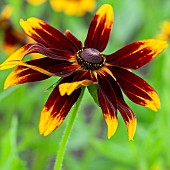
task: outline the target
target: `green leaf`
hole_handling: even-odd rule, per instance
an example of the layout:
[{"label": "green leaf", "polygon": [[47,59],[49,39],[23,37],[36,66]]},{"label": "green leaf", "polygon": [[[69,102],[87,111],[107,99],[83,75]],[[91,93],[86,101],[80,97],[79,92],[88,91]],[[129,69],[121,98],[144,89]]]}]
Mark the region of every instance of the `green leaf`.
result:
[{"label": "green leaf", "polygon": [[19,169],[22,170],[26,170],[25,162],[19,158],[17,151],[17,128],[18,122],[16,117],[13,117],[11,125],[10,130],[5,134],[0,142],[0,169],[6,170],[10,169],[11,170],[15,170]]},{"label": "green leaf", "polygon": [[63,78],[61,78],[56,82],[54,83],[45,90],[45,92],[50,91],[48,90],[53,90],[60,82]]},{"label": "green leaf", "polygon": [[89,93],[90,93],[96,104],[100,107],[98,100],[97,87],[97,85],[95,84],[91,84],[93,85],[88,86]]}]

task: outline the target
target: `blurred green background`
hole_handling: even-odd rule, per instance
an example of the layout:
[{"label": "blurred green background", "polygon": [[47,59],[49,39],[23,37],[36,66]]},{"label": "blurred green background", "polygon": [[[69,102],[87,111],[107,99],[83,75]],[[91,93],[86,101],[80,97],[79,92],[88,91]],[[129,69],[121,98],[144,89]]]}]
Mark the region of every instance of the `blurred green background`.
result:
[{"label": "blurred green background", "polygon": [[[156,113],[148,109],[133,103],[127,98],[125,99],[135,113],[138,121],[137,130],[133,141],[129,141],[125,124],[119,113],[119,124],[118,129],[113,137],[109,141],[107,138],[107,127],[104,121],[102,113],[100,109],[94,102],[90,95],[86,91],[75,123],[70,137],[63,163],[63,170],[170,170],[170,80],[169,76],[170,68],[170,49],[167,49],[153,61],[136,72],[139,75],[155,88],[159,95],[161,100],[161,109]],[[0,71],[0,170],[49,170],[53,169],[56,153],[60,143],[69,115],[61,126],[50,135],[46,137],[39,134],[38,125],[41,110],[47,99],[50,94],[51,90],[45,90],[56,81],[56,78],[51,78],[42,82],[20,85],[3,90],[4,81],[11,70]],[[160,32],[162,23],[167,20],[170,20],[170,0],[96,0],[96,7],[93,11],[82,16],[72,16],[66,15],[62,12],[55,12],[51,7],[48,1],[39,6],[33,6],[23,0],[0,0],[0,11],[2,11],[6,5],[13,5],[13,12],[10,18],[15,28],[21,30],[19,23],[20,18],[26,19],[33,16],[44,20],[56,28],[63,32],[69,28],[81,41],[85,40],[89,24],[92,17],[96,11],[102,4],[107,3],[111,4],[114,8],[115,20],[109,43],[105,52],[107,54],[112,53],[127,44],[139,40],[157,37]],[[1,48],[0,53],[0,63],[2,63],[8,56]],[[0,44],[3,45],[3,30],[0,30]]]}]

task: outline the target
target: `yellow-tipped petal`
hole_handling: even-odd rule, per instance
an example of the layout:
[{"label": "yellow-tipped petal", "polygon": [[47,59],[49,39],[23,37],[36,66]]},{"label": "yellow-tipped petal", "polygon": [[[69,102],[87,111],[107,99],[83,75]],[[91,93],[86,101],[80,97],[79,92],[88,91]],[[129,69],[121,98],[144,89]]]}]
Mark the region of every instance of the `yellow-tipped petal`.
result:
[{"label": "yellow-tipped petal", "polygon": [[108,139],[109,139],[113,136],[117,129],[118,123],[118,121],[117,117],[112,117],[108,114],[104,114],[105,120],[107,124],[108,128]]},{"label": "yellow-tipped petal", "polygon": [[98,10],[94,16],[89,27],[88,33],[87,37],[85,41],[85,46],[90,48],[94,48],[101,52],[104,50],[107,45],[110,35],[110,34],[112,27],[114,16],[112,6],[108,4],[103,4]]},{"label": "yellow-tipped petal", "polygon": [[27,53],[28,55],[29,50],[30,50],[32,45],[28,44],[24,46],[19,49],[9,57],[1,64],[0,65],[0,70],[8,69],[16,66],[17,64],[18,66],[18,62],[22,60]]},{"label": "yellow-tipped petal", "polygon": [[[4,85],[4,89],[7,89],[8,87],[13,86],[19,83],[20,85],[19,81],[20,83],[21,79],[23,79],[23,77],[19,77],[18,75],[19,75],[19,71],[17,75],[16,74],[15,69],[14,71],[10,73],[6,80]],[[22,72],[28,68],[29,68],[36,71],[44,74],[48,76],[56,76],[55,74],[48,71],[42,68],[36,66],[30,65],[21,61],[19,61],[15,63],[17,64],[15,65],[24,66],[25,66],[25,69],[22,69],[20,72]],[[26,77],[28,76],[26,75],[25,75]]]},{"label": "yellow-tipped petal", "polygon": [[129,140],[133,140],[134,134],[135,136],[136,128],[137,124],[136,117],[131,118],[133,119],[129,119],[129,122],[126,122],[127,129],[128,131],[128,136]]},{"label": "yellow-tipped petal", "polygon": [[61,96],[62,96],[66,95],[64,94],[71,95],[73,91],[83,86],[89,86],[89,85],[94,83],[90,80],[84,80],[75,82],[69,83],[63,83],[59,85],[59,89]]},{"label": "yellow-tipped petal", "polygon": [[50,134],[52,133],[50,132],[53,132],[56,128],[57,127],[63,122],[63,119],[61,117],[61,113],[57,113],[59,114],[54,117],[51,114],[51,112],[55,112],[53,110],[54,104],[53,107],[52,105],[50,109],[49,109],[45,107],[44,108],[41,113],[41,115],[39,125],[39,130],[40,134],[44,134],[42,135],[46,136]]},{"label": "yellow-tipped petal", "polygon": [[165,49],[169,46],[168,45],[167,41],[166,41],[159,39],[150,39],[141,41],[138,42],[143,42],[143,45],[139,46],[141,47],[136,50],[138,51],[142,49],[146,49],[145,48],[150,50],[152,52],[149,54],[152,54],[152,59],[153,59]]},{"label": "yellow-tipped petal", "polygon": [[146,100],[146,104],[145,107],[146,107],[156,112],[157,112],[160,107],[160,100],[158,95],[155,91],[151,91],[150,94],[150,98],[151,96],[152,100]]},{"label": "yellow-tipped petal", "polygon": [[43,26],[44,23],[45,22],[37,18],[32,17],[30,18],[25,21],[22,19],[20,19],[20,24],[21,26],[24,30],[27,35],[31,37],[33,33],[34,34],[36,35],[39,36],[34,29],[34,28],[38,28],[42,29],[41,23]]},{"label": "yellow-tipped petal", "polygon": [[[11,86],[17,85],[20,79],[20,77],[18,77],[15,75],[15,71],[14,71],[10,73],[6,79],[4,85],[4,89],[6,89]],[[25,69],[27,69],[26,67]],[[23,69],[22,71],[24,71]]]},{"label": "yellow-tipped petal", "polygon": [[99,16],[98,21],[98,25],[100,22],[101,18],[107,14],[107,19],[105,23],[105,26],[109,28],[110,28],[113,22],[114,16],[113,10],[112,6],[108,4],[105,4],[101,6],[96,13],[96,15],[98,15]]}]

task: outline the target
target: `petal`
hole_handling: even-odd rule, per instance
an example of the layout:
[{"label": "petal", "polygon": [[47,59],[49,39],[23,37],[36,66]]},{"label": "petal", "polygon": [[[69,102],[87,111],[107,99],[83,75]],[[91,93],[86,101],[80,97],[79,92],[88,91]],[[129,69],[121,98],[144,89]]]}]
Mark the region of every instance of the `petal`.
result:
[{"label": "petal", "polygon": [[117,102],[115,94],[111,86],[106,78],[102,75],[98,74],[98,97],[99,103],[101,107],[104,117],[105,120],[108,127],[108,138],[111,138],[114,134],[116,130],[118,125],[117,110]]},{"label": "petal", "polygon": [[[4,89],[8,88],[8,87],[29,82],[33,82],[43,80],[49,77],[49,76],[40,72],[25,66],[18,66],[15,70],[10,73],[5,82]],[[41,68],[46,69],[54,63],[55,62],[51,59],[45,58],[41,58],[43,59],[32,60],[27,62],[28,65],[40,67]]]},{"label": "petal", "polygon": [[75,60],[75,56],[74,55],[70,53],[65,50],[61,50],[54,48],[48,48],[44,46],[39,44],[39,49],[38,47],[36,51],[33,52],[38,53],[39,53],[44,55],[50,58],[57,60]]},{"label": "petal", "polygon": [[121,68],[115,67],[110,67],[110,71],[111,70],[113,75],[115,76],[116,80],[117,81],[124,92],[133,102],[149,108],[154,111],[157,111],[160,107],[160,100],[157,93],[156,92],[148,83],[136,75],[129,71]]},{"label": "petal", "polygon": [[96,13],[92,20],[89,28],[87,37],[85,41],[85,47],[90,48],[94,48],[101,52],[104,50],[107,45],[109,38],[112,27],[113,21],[113,11],[112,6],[108,4],[103,4]]},{"label": "petal", "polygon": [[89,71],[83,71],[79,70],[75,73],[74,77],[73,82],[69,83],[63,83],[59,85],[59,89],[61,96],[65,95],[65,94],[69,95],[73,93],[72,92],[79,88],[83,86],[88,86],[92,84],[93,84],[94,80],[95,81],[94,77],[92,77],[92,73]]},{"label": "petal", "polygon": [[[69,111],[74,104],[77,100],[80,94],[81,90],[79,89],[75,91],[69,96],[66,95],[62,96],[60,94],[58,86],[53,90],[53,91],[47,101],[41,113],[39,128],[40,134],[42,134],[45,136],[49,135],[49,134],[57,128],[63,122]],[[62,83],[66,82],[66,79],[63,79]]]},{"label": "petal", "polygon": [[66,30],[64,34],[65,34],[66,37],[76,45],[79,50],[83,49],[82,48],[82,42],[75,37],[71,32],[70,30]]},{"label": "petal", "polygon": [[141,67],[149,62],[153,59],[164,50],[168,46],[167,42],[159,39],[149,39],[147,40],[146,40],[135,42],[126,46],[114,53],[110,55],[106,56],[106,62],[113,65],[128,68],[133,69],[137,69]]},{"label": "petal", "polygon": [[4,61],[0,66],[0,70],[8,69],[14,67],[18,64],[18,61],[21,61],[24,57],[26,55],[32,52],[36,49],[36,46],[33,44],[26,44],[26,45],[22,47],[19,49]]},{"label": "petal", "polygon": [[20,23],[20,24],[28,36],[29,36],[35,40],[35,41],[40,43],[46,46],[47,47],[55,48],[60,49],[67,50],[73,53],[73,54],[77,51],[77,47],[65,36],[59,31],[51,26],[49,25],[45,22],[37,18],[30,18],[26,21],[22,20],[21,18]]},{"label": "petal", "polygon": [[125,121],[127,127],[129,140],[133,140],[134,135],[136,130],[136,123],[137,125],[136,117],[132,110],[130,108],[125,102],[120,88],[114,79],[110,76],[109,77],[109,81],[112,86],[113,89],[116,95],[118,105],[118,109],[120,112],[124,120],[124,123]]},{"label": "petal", "polygon": [[84,80],[75,82],[69,83],[63,83],[59,85],[59,87],[60,95],[63,96],[67,94],[68,96],[72,94],[75,90],[83,86],[88,86],[93,83],[91,80]]},{"label": "petal", "polygon": [[[25,63],[22,63],[23,65],[18,66],[14,71],[10,73],[5,82],[4,88],[6,89],[7,88],[10,86],[16,85],[17,84],[21,84],[29,82],[33,82],[43,80],[49,77],[50,76],[59,76],[59,75],[63,77],[67,76],[71,74],[75,71],[76,68],[72,67],[69,62],[62,61],[58,61],[56,62],[55,60],[48,58],[42,58],[40,59],[32,60]],[[19,64],[21,64],[20,62]]]}]

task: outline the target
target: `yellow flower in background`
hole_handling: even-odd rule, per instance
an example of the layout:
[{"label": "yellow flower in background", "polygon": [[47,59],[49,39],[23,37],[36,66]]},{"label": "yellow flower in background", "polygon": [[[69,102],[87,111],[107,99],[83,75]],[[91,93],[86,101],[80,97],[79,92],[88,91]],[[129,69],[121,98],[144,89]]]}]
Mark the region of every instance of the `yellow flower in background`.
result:
[{"label": "yellow flower in background", "polygon": [[[53,9],[58,12],[63,11],[65,14],[70,15],[76,15],[81,16],[85,14],[86,12],[90,12],[90,11],[94,10],[94,9],[96,5],[96,0],[49,0],[50,3]],[[45,2],[47,0],[27,0],[27,2],[33,5],[39,5]]]},{"label": "yellow flower in background", "polygon": [[47,1],[45,0],[27,0],[27,2],[33,5],[40,5],[45,2]]},{"label": "yellow flower in background", "polygon": [[159,33],[158,38],[162,39],[163,40],[170,41],[170,21],[166,21],[162,23],[160,34]]},{"label": "yellow flower in background", "polygon": [[65,14],[70,15],[80,15],[80,16],[85,14],[87,12],[93,11],[96,5],[96,4],[95,0],[87,0],[89,1],[85,0],[50,0],[50,3],[52,7],[55,11],[63,11]]}]

